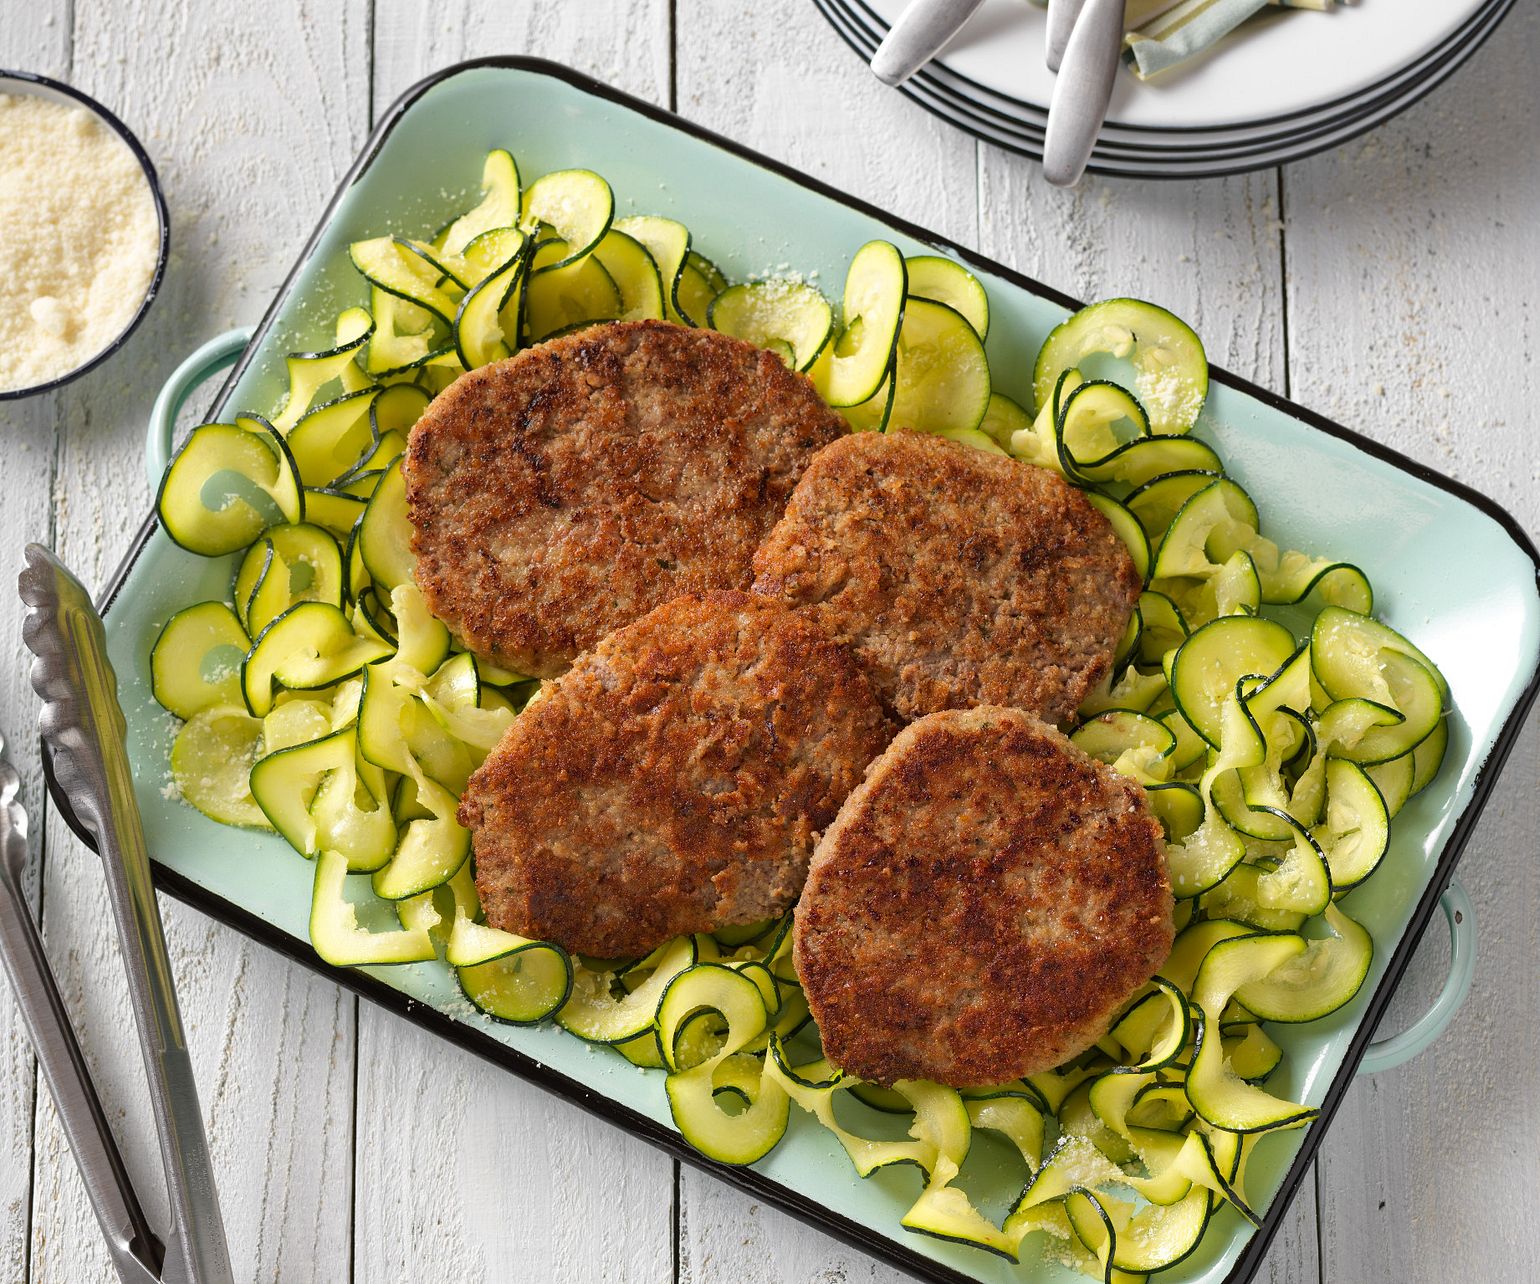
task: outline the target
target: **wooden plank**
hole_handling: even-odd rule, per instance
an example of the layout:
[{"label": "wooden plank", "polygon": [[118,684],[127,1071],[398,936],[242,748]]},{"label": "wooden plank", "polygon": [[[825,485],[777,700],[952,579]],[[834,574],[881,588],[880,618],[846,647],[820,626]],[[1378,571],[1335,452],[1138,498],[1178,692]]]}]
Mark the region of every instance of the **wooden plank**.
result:
[{"label": "wooden plank", "polygon": [[359,1020],[354,1278],[361,1284],[414,1279],[429,1271],[456,1284],[521,1279],[577,1284],[597,1280],[653,1284],[672,1277],[672,1164],[667,1157],[583,1110],[569,1105],[390,1014],[361,1005]]},{"label": "wooden plank", "polygon": [[[174,255],[160,300],[123,352],[57,398],[60,429],[56,546],[89,583],[99,583],[123,552],[148,503],[140,458],[145,413],[157,388],[186,350],[237,320],[255,320],[362,135],[366,106],[364,23],[342,10],[326,23],[312,22],[306,5],[280,0],[257,8],[231,4],[192,9],[140,2],[80,8],[73,43],[73,78],[135,127],[159,164],[173,218]],[[200,1086],[236,1274],[241,1279],[337,1281],[347,1275],[352,1078],[352,999],[193,911],[163,900],[168,942]],[[137,1045],[95,861],[56,818],[49,819],[44,918],[51,952],[109,1110],[147,1203],[158,1212],[164,1205]],[[72,1283],[109,1276],[97,1229],[46,1093],[38,1107],[31,1279]]]},{"label": "wooden plank", "polygon": [[1199,331],[1211,361],[1282,392],[1284,365],[1276,179],[1272,172],[1197,183],[1138,182],[1089,176],[1079,188],[1067,191],[1048,186],[1038,165],[992,146],[980,145],[979,199],[983,210],[979,247],[984,253],[1076,297],[1089,300],[1118,295],[1141,296],[1171,309]]},{"label": "wooden plank", "polygon": [[975,244],[979,228],[974,139],[878,83],[806,0],[769,0],[751,5],[710,0],[677,0],[677,109],[680,114],[868,201],[968,245]]},{"label": "wooden plank", "polygon": [[[677,9],[677,84],[679,113],[840,188],[968,245],[977,244],[979,233],[975,141],[880,85],[805,0],[772,0],[751,6],[717,0],[680,0]],[[680,1279],[691,1284],[750,1284],[837,1279],[874,1284],[906,1278],[899,1273],[704,1175],[684,1168],[680,1186]]]},{"label": "wooden plank", "polygon": [[[1540,273],[1533,212],[1540,198],[1533,143],[1540,125],[1532,78],[1540,53],[1540,13],[1519,5],[1493,40],[1428,100],[1367,138],[1286,170],[1284,187],[1289,271],[1289,341],[1296,398],[1488,493],[1535,533],[1540,527],[1532,428],[1540,383],[1533,361]],[[1530,1196],[1536,1172],[1532,1138],[1540,1127],[1540,1071],[1533,1054],[1533,1015],[1540,1002],[1540,981],[1533,966],[1540,895],[1533,836],[1540,821],[1540,742],[1533,719],[1460,868],[1476,905],[1481,941],[1475,986],[1464,1008],[1437,1046],[1403,1068],[1358,1083],[1345,1102],[1320,1159],[1323,1271],[1329,1280],[1529,1279],[1540,1256],[1540,1225]],[[1441,922],[1435,921],[1382,1028],[1392,1032],[1420,1014],[1442,984],[1448,955]]]},{"label": "wooden plank", "polygon": [[[32,1201],[32,1162],[36,1072],[27,1038],[8,986],[0,985],[0,1279],[21,1281],[26,1278]],[[0,458],[0,492],[8,497],[0,510],[0,545],[17,555],[25,541],[47,537],[51,524],[56,397],[0,403],[0,434],[7,446]],[[24,665],[12,664],[0,679],[0,733],[6,737],[6,754],[23,778],[20,799],[27,811],[32,838],[27,883],[35,902],[43,856],[46,803],[33,743],[37,704]],[[69,70],[69,11],[67,0],[49,0],[20,10],[0,25],[0,66],[22,68],[65,79]],[[19,611],[8,606],[13,597],[6,585],[0,615],[0,644],[10,656],[22,653]]]},{"label": "wooden plank", "polygon": [[524,54],[558,61],[653,102],[667,105],[670,61],[668,0],[586,0],[580,5],[541,4],[531,0],[474,0],[451,9],[404,0],[379,0],[375,7],[373,101],[376,115],[416,80],[453,62],[497,55]]},{"label": "wooden plank", "polygon": [[[674,1164],[663,1155],[590,1116],[366,1003],[359,1008],[354,1276],[361,1283],[412,1278],[426,1272],[459,1282],[503,1279],[653,1281],[672,1278]],[[614,0],[575,6],[475,2],[446,19],[442,10],[387,0],[375,9],[374,105],[378,112],[419,77],[456,60],[502,53],[528,53],[565,62],[658,103],[668,98],[668,12],[665,0]]]}]

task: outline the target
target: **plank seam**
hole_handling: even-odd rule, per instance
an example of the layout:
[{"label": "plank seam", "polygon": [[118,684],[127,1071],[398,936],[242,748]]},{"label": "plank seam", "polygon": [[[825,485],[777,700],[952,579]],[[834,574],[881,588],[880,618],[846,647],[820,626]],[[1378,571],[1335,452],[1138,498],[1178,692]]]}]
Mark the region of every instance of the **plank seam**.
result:
[{"label": "plank seam", "polygon": [[[1278,207],[1279,278],[1280,319],[1282,332],[1284,396],[1292,398],[1292,383],[1289,298],[1290,292],[1288,269],[1284,166],[1280,166],[1275,169]],[[1317,1235],[1318,1245],[1320,1238],[1318,1227]]]},{"label": "plank seam", "polygon": [[368,52],[368,66],[366,80],[366,121],[371,132],[375,123],[376,30],[377,0],[369,0],[366,10],[366,32],[365,41]]},{"label": "plank seam", "polygon": [[678,62],[678,52],[677,35],[678,31],[677,8],[677,0],[668,0],[666,20],[668,29],[669,57],[668,88],[668,107],[671,112],[678,112],[677,74]]}]

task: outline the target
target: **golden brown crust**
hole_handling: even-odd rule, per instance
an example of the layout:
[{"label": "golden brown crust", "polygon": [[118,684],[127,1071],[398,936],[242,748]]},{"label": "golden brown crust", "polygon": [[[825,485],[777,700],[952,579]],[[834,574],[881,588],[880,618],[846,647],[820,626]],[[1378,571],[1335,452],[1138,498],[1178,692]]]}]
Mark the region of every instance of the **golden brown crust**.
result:
[{"label": "golden brown crust", "polygon": [[403,466],[417,558],[417,581],[433,610],[470,649],[509,669],[551,678],[601,637],[680,593],[749,586],[753,551],[771,528],[812,454],[845,432],[844,421],[822,403],[806,377],[790,371],[772,354],[725,335],[653,321],[601,324],[465,374],[436,399],[413,429]]},{"label": "golden brown crust", "polygon": [[459,820],[472,830],[478,890],[492,925],[602,958],[639,956],[670,937],[783,914],[801,890],[814,841],[893,732],[873,692],[851,656],[811,621],[767,599],[735,591],[677,598],[599,642],[518,719],[467,785]]},{"label": "golden brown crust", "polygon": [[1172,901],[1161,830],[1140,787],[1073,747],[1060,733],[1020,710],[986,707],[931,715],[906,728],[873,764],[818,845],[795,917],[796,964],[828,1057],[847,1072],[885,1085],[901,1079],[928,1079],[957,1086],[1000,1083],[1063,1063],[1104,1035],[1113,1017],[1168,956],[1173,938]]},{"label": "golden brown crust", "polygon": [[802,475],[783,517],[755,556],[755,590],[811,611],[833,635],[853,648],[888,706],[907,720],[943,709],[995,704],[1025,708],[1059,724],[1069,721],[1085,696],[1106,674],[1142,586],[1130,556],[1104,517],[1057,474],[928,434],[901,433],[849,435],[822,450]]}]

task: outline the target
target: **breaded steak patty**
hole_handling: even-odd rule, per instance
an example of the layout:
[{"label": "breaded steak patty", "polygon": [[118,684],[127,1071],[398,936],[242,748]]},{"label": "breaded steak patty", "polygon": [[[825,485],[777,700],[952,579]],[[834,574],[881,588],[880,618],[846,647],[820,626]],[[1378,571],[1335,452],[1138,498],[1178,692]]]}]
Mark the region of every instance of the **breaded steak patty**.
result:
[{"label": "breaded steak patty", "polygon": [[1116,1014],[1167,958],[1173,941],[1173,905],[1161,831],[1139,786],[1083,753],[1058,732],[1021,710],[985,707],[930,715],[904,729],[875,763],[817,846],[795,920],[795,959],[827,1056],[847,1072],[882,1084],[922,1078],[956,1086],[999,1083],[1059,1065],[1104,1035]]},{"label": "breaded steak patty", "polygon": [[750,586],[752,553],[773,525],[812,454],[846,431],[843,420],[822,403],[806,376],[790,371],[776,356],[735,338],[651,320],[600,325],[535,347],[462,376],[435,400],[413,428],[403,466],[420,585],[432,609],[473,652],[531,676],[554,677],[597,639],[681,593]]},{"label": "breaded steak patty", "polygon": [[1142,586],[1129,554],[1105,518],[1056,473],[932,435],[900,433],[850,435],[821,450],[798,483],[784,515],[755,556],[755,590],[809,610],[833,635],[855,649],[886,704],[907,721],[943,709],[998,704],[1028,709],[1055,723],[1067,723],[1092,687],[1106,675]]},{"label": "breaded steak patty", "polygon": [[765,598],[736,591],[679,597],[603,639],[517,719],[469,783],[458,816],[472,832],[477,887],[491,925],[605,959],[640,955],[674,935],[760,920],[786,911],[802,888],[814,842],[894,730],[855,660],[813,621]]}]

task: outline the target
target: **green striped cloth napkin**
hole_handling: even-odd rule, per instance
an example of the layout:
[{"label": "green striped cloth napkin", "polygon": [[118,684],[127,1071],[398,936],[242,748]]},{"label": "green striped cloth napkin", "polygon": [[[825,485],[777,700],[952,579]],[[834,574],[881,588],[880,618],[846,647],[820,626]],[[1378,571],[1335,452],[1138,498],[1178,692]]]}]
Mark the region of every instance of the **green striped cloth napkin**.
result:
[{"label": "green striped cloth napkin", "polygon": [[[1127,0],[1125,19],[1125,58],[1134,74],[1144,80],[1171,69],[1214,46],[1262,8],[1275,7],[1324,11],[1332,8],[1336,0]],[[1046,4],[1046,0],[1032,0],[1038,4]]]}]

